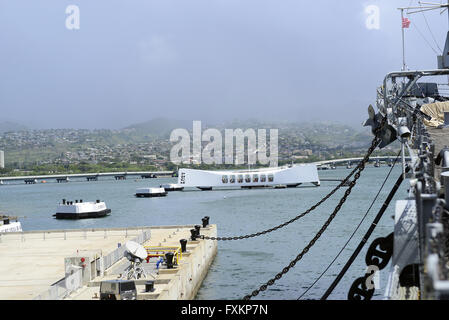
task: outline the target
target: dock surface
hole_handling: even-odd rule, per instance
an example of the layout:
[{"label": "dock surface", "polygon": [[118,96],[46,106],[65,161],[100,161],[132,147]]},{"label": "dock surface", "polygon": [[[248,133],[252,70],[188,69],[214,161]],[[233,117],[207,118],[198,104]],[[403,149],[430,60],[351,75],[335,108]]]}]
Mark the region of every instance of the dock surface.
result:
[{"label": "dock surface", "polygon": [[[121,255],[112,263],[105,258],[115,252],[129,240],[138,242],[145,246],[159,247],[168,246],[180,247],[180,239],[187,239],[187,252],[183,253],[180,263],[170,270],[164,264],[155,269],[156,258],[150,258],[148,262],[144,261],[143,266],[149,275],[144,279],[135,280],[139,299],[193,299],[197,292],[217,252],[216,241],[204,240],[190,241],[191,230],[195,225],[144,227],[130,228],[35,231],[0,234],[0,255],[2,259],[0,266],[0,300],[58,299],[94,300],[99,298],[99,288],[101,281],[119,278],[130,262]],[[93,253],[92,268],[88,274],[83,274],[83,279],[89,278],[82,285],[74,290],[66,291],[64,295],[60,294],[61,289],[55,286],[63,286],[67,273],[65,260],[69,257],[82,256],[86,253]],[[200,229],[200,234],[215,236],[217,231],[216,225],[209,225]],[[146,280],[155,280],[154,291],[146,293],[144,289]],[[99,265],[103,266],[100,273]]]}]

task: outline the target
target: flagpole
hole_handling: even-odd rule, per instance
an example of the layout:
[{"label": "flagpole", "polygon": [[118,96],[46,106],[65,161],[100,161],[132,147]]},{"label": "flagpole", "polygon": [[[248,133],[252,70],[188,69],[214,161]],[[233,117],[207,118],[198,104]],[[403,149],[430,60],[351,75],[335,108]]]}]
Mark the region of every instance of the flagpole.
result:
[{"label": "flagpole", "polygon": [[403,11],[405,9],[401,8],[400,7],[401,13],[401,20],[402,38],[402,48],[403,64],[402,71],[406,71],[405,56],[405,44],[404,35],[404,31],[403,20],[404,22]]}]

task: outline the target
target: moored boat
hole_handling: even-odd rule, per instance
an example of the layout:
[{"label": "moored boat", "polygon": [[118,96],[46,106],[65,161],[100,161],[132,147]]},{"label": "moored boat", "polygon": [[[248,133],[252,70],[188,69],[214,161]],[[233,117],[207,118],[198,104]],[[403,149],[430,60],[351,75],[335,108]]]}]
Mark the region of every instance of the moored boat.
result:
[{"label": "moored boat", "polygon": [[140,188],[136,189],[136,193],[135,196],[138,197],[160,197],[165,196],[167,195],[167,191],[163,188],[152,188],[149,187],[145,188]]},{"label": "moored boat", "polygon": [[83,202],[83,200],[75,200],[75,204],[73,201],[67,201],[63,198],[62,203],[58,204],[55,215],[52,215],[57,219],[72,219],[95,218],[104,217],[110,214],[111,210],[107,208],[105,202],[98,200],[94,202]]},{"label": "moored boat", "polygon": [[[13,217],[5,215],[0,215],[0,233],[9,232],[21,232],[23,231],[21,225],[21,224],[17,219],[17,217]],[[17,220],[13,222],[11,220]]]},{"label": "moored boat", "polygon": [[184,187],[177,184],[164,184],[160,185],[160,188],[164,188],[166,192],[167,191],[181,191],[185,188]]}]

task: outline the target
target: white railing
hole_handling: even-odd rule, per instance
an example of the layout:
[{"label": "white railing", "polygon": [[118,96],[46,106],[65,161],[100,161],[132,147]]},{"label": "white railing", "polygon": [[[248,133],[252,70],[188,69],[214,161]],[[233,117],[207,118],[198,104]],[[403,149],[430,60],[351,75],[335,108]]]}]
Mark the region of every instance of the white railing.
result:
[{"label": "white railing", "polygon": [[[60,300],[70,295],[70,294],[83,286],[83,274],[82,269],[78,269],[68,276],[62,279],[53,285],[46,291],[37,296],[32,300]],[[109,268],[124,257],[125,246],[121,246],[107,255],[102,257],[104,270]],[[138,243],[142,243],[150,239],[151,235],[151,230],[142,230],[142,232],[131,240]]]},{"label": "white railing", "polygon": [[82,287],[82,269],[79,269],[72,274],[54,284],[46,291],[37,296],[32,300],[59,300],[63,299],[69,295],[76,290]]}]

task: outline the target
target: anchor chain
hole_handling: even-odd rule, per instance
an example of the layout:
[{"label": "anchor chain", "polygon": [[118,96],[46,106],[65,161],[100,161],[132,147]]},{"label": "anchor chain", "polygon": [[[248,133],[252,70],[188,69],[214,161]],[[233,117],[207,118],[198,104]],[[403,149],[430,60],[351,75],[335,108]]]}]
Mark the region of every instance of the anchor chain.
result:
[{"label": "anchor chain", "polygon": [[348,295],[348,300],[371,300],[375,289],[372,279],[375,273],[376,272],[385,268],[392,256],[393,252],[394,233],[390,233],[387,237],[381,237],[374,240],[368,249],[365,259],[366,265],[368,266],[368,270],[365,275],[356,279],[351,286]]},{"label": "anchor chain", "polygon": [[360,177],[361,172],[365,169],[365,165],[368,161],[371,154],[377,146],[381,140],[376,136],[373,140],[371,145],[363,159],[356,168],[357,172],[355,173],[354,178],[350,183],[348,188],[345,192],[344,196],[342,197],[334,210],[327,220],[318,232],[305,248],[297,255],[295,259],[291,261],[289,265],[287,266],[273,278],[264,284],[259,287],[259,289],[254,290],[250,295],[246,295],[242,300],[249,300],[253,297],[257,296],[261,291],[265,291],[268,287],[274,284],[276,280],[278,280],[292,268],[296,265],[297,262],[301,260],[304,255],[305,255],[321,236],[333,220],[350,194],[357,181]]},{"label": "anchor chain", "polygon": [[232,240],[239,240],[251,238],[259,236],[275,231],[284,227],[290,224],[303,217],[314,210],[318,207],[328,199],[343,186],[347,186],[348,181],[351,176],[357,171],[358,171],[361,165],[365,165],[369,158],[371,154],[380,142],[379,133],[386,121],[386,117],[382,119],[382,120],[379,126],[374,131],[375,136],[372,141],[371,145],[363,158],[355,168],[350,172],[348,176],[343,179],[339,185],[338,185],[330,192],[314,205],[302,213],[293,218],[288,221],[276,226],[266,230],[250,234],[240,236],[226,237],[211,237],[203,235],[198,236],[200,239],[211,240],[225,241]]},{"label": "anchor chain", "polygon": [[374,240],[371,244],[367,251],[365,261],[367,266],[373,265],[379,268],[379,270],[384,269],[387,265],[392,255],[393,251],[393,232],[389,236],[385,237],[381,237]]}]

